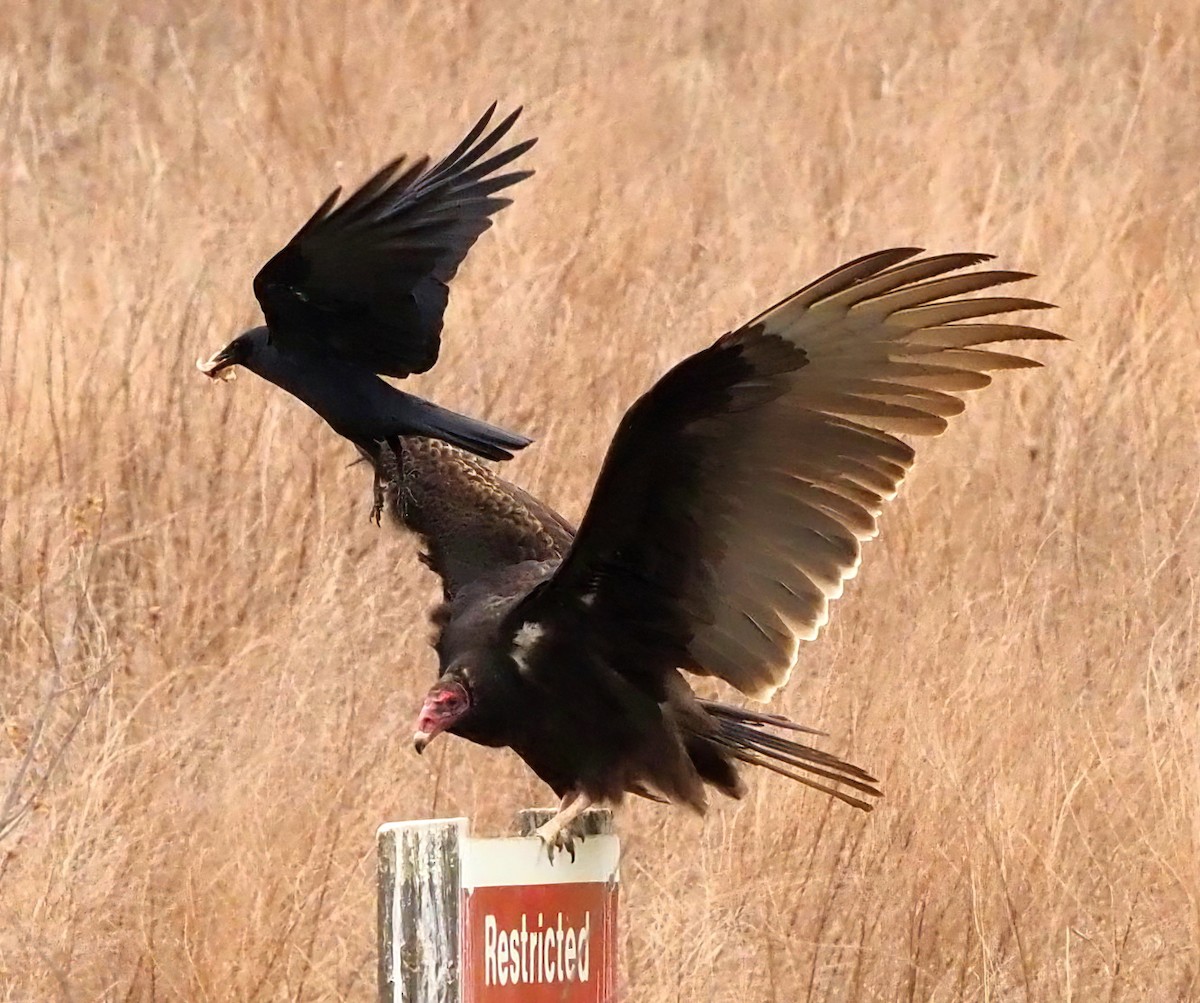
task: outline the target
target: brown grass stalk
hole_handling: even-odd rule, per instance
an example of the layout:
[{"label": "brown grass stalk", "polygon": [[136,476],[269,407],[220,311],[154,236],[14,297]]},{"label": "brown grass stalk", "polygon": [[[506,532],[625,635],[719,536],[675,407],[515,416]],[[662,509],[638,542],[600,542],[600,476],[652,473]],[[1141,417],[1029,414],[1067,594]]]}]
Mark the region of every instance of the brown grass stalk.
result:
[{"label": "brown grass stalk", "polygon": [[369,479],[348,448],[297,403],[253,377],[211,387],[190,366],[257,318],[249,278],[335,183],[355,183],[396,152],[441,151],[489,101],[524,102],[536,169],[456,279],[441,364],[413,389],[539,439],[505,472],[577,518],[620,413],[666,367],[841,259],[892,244],[996,252],[1000,266],[1039,271],[1030,293],[1062,305],[1051,322],[1074,342],[1037,349],[1045,371],[1004,375],[920,461],[821,640],[809,646],[777,708],[830,733],[828,746],[879,775],[887,796],[869,817],[763,774],[742,803],[717,803],[704,821],[648,804],[623,810],[627,1000],[1180,1000],[1196,998],[1200,937],[1199,657],[1200,257],[1200,9],[1193,3],[800,4],[785,0],[549,4],[294,0],[52,2],[8,6],[0,30],[0,752],[0,1000],[370,1000],[373,995],[373,828],[383,820],[463,812],[489,832],[547,793],[510,757],[452,742],[417,760],[404,737],[434,668],[425,616],[438,588],[396,530],[368,525]]}]

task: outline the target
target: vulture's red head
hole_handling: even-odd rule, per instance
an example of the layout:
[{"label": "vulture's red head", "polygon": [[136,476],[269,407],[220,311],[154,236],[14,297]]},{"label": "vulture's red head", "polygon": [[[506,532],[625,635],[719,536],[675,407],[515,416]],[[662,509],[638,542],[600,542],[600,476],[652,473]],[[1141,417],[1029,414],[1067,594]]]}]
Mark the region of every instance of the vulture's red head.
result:
[{"label": "vulture's red head", "polygon": [[427,694],[418,717],[414,739],[414,747],[418,753],[422,753],[430,741],[439,734],[453,727],[471,707],[470,695],[461,683],[450,681],[438,681]]}]

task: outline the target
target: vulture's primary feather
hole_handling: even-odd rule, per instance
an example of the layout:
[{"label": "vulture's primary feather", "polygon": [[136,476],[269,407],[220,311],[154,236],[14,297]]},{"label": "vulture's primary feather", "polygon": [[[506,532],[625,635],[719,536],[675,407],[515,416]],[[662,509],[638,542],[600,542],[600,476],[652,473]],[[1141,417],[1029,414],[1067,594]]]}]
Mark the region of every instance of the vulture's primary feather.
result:
[{"label": "vulture's primary feather", "polygon": [[814,640],[878,526],[879,516],[912,465],[914,448],[898,436],[938,435],[964,406],[962,394],[988,385],[991,372],[1039,365],[991,347],[1015,341],[1061,338],[1040,328],[994,320],[1008,312],[1043,309],[1047,304],[1016,296],[968,296],[1030,277],[1022,272],[968,269],[989,259],[976,253],[919,257],[917,248],[872,253],[841,266],[680,363],[631,406],[615,434],[578,532],[528,495],[444,447],[402,441],[402,452],[425,452],[427,463],[401,463],[420,484],[407,494],[401,477],[397,515],[427,541],[430,565],[443,576],[447,601],[436,618],[441,676],[427,698],[416,730],[419,749],[442,730],[488,745],[512,747],[563,799],[562,811],[542,833],[551,848],[566,841],[567,824],[586,805],[635,793],[705,807],[705,783],[736,797],[742,790],[735,763],[765,766],[865,808],[876,791],[872,777],[779,731],[796,730],[786,719],[697,700],[682,673],[715,676],[749,696],[766,700],[788,679],[803,640]]}]

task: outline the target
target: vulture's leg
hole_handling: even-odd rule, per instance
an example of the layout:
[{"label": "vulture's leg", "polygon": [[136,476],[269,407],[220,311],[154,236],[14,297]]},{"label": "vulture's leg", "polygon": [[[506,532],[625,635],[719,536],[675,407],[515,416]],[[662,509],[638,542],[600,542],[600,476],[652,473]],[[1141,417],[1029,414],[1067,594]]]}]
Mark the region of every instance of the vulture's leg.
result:
[{"label": "vulture's leg", "polygon": [[546,848],[549,860],[552,864],[556,850],[566,849],[574,863],[575,858],[574,837],[570,830],[572,824],[578,816],[592,805],[592,800],[585,794],[575,791],[569,791],[562,797],[558,812],[544,824],[536,829],[534,834],[542,841]]}]

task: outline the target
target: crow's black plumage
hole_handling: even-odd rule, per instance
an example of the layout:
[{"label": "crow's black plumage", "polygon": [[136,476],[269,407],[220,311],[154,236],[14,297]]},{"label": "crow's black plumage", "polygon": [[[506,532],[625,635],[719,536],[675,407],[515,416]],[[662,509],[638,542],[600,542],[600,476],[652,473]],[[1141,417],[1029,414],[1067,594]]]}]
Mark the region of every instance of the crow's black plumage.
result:
[{"label": "crow's black plumage", "polygon": [[877,791],[871,776],[780,731],[803,730],[785,719],[697,699],[682,673],[716,676],[745,694],[766,700],[789,677],[802,641],[815,638],[834,599],[857,570],[862,543],[874,537],[884,502],[894,496],[915,455],[896,434],[937,435],[964,406],[960,394],[989,384],[989,372],[1038,364],[990,349],[994,343],[1060,337],[1045,330],[991,321],[992,316],[1047,305],[1017,297],[957,297],[1030,276],[1013,271],[960,271],[988,259],[985,255],[955,254],[921,258],[906,248],[873,253],[838,268],[676,366],[630,408],[617,431],[578,532],[564,540],[565,522],[512,486],[448,462],[445,446],[414,465],[418,480],[396,488],[396,512],[428,542],[428,562],[442,574],[447,600],[435,615],[440,676],[421,708],[415,740],[419,750],[443,730],[489,746],[510,746],[562,799],[561,811],[540,832],[551,850],[569,841],[569,823],[584,807],[635,793],[704,809],[706,784],[734,797],[742,793],[738,763],[766,766],[863,808]]},{"label": "crow's black plumage", "polygon": [[242,365],[299,398],[374,460],[383,444],[406,434],[439,438],[488,459],[508,459],[530,439],[443,408],[392,387],[376,374],[403,377],[428,370],[438,357],[449,283],[475,240],[492,224],[491,216],[511,201],[496,194],[533,174],[531,170],[500,173],[534,144],[533,139],[493,152],[521,113],[519,108],[489,131],[494,104],[450,153],[432,167],[424,157],[406,165],[404,157],[391,162],[339,205],[340,188],[334,191],[281,251],[268,260],[253,282],[267,325],[247,331],[198,367],[214,378],[233,366]]}]

